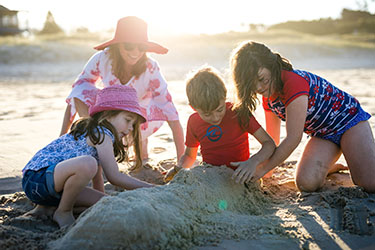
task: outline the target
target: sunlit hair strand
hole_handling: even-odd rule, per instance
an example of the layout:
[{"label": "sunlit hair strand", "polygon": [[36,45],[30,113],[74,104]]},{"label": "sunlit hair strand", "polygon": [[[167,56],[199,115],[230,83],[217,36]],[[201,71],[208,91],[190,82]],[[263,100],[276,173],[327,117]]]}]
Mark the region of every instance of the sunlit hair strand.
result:
[{"label": "sunlit hair strand", "polygon": [[231,68],[232,76],[236,90],[237,98],[233,109],[237,112],[240,123],[243,127],[247,127],[253,111],[255,111],[258,100],[256,90],[256,86],[259,79],[258,73],[261,68],[267,68],[271,73],[271,78],[270,91],[271,89],[278,93],[282,93],[283,87],[283,83],[281,79],[281,74],[282,70],[292,71],[293,68],[290,62],[275,52],[273,52],[263,44],[251,41],[246,41],[241,44],[235,49],[233,50],[231,58]]}]

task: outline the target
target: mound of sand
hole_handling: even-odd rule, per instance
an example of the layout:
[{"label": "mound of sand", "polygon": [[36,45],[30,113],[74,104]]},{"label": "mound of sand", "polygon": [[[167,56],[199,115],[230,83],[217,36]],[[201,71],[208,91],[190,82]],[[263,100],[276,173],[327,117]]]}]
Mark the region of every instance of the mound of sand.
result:
[{"label": "mound of sand", "polygon": [[104,198],[94,206],[79,217],[74,226],[60,239],[50,244],[52,249],[81,249],[85,248],[108,249],[124,248],[129,249],[144,249],[189,248],[194,246],[217,242],[224,238],[237,239],[250,239],[259,232],[270,232],[283,233],[278,221],[270,216],[272,212],[269,208],[272,201],[264,195],[258,184],[243,185],[237,184],[230,179],[233,171],[225,167],[200,166],[189,171],[181,171],[169,185],[148,189],[140,189],[132,191],[123,192],[118,195]]}]

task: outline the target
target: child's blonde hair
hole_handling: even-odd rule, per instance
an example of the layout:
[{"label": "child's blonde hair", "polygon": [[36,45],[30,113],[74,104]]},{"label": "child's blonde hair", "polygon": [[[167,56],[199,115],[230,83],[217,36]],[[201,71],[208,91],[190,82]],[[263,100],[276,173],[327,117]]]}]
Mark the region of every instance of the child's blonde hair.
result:
[{"label": "child's blonde hair", "polygon": [[209,112],[215,110],[223,99],[225,100],[226,98],[227,91],[223,80],[215,69],[211,67],[205,66],[200,69],[193,74],[187,81],[186,87],[186,91],[189,103],[194,109],[200,109],[204,112]]}]

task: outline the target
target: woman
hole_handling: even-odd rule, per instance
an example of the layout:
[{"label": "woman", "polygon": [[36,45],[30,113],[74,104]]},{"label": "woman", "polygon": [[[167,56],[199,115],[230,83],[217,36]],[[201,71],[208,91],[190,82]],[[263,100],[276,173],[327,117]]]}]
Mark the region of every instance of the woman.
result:
[{"label": "woman", "polygon": [[172,131],[173,137],[175,143],[178,160],[184,151],[184,143],[182,126],[179,121],[178,113],[172,101],[171,96],[168,91],[166,82],[160,71],[158,63],[147,56],[146,52],[152,52],[160,54],[166,54],[168,50],[160,45],[148,40],[147,29],[147,25],[142,19],[132,16],[122,18],[118,21],[114,38],[106,42],[95,47],[94,48],[100,51],[93,55],[84,67],[83,71],[75,81],[72,91],[66,100],[67,106],[60,135],[67,133],[77,111],[80,117],[88,117],[88,108],[95,103],[95,98],[100,81],[104,87],[119,84],[130,86],[136,89],[141,108],[144,115],[147,119],[147,122],[141,126],[142,141],[142,159],[146,160],[148,158],[147,147],[147,137],[154,133],[160,128],[164,121],[167,121]]}]

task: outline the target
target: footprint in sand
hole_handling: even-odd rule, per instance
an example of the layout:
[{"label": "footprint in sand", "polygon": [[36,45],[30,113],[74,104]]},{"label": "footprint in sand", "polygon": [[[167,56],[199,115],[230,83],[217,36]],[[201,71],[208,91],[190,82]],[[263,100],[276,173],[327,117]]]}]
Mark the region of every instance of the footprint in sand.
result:
[{"label": "footprint in sand", "polygon": [[152,152],[156,154],[162,153],[166,151],[166,149],[162,147],[154,147],[153,149],[152,147]]}]

